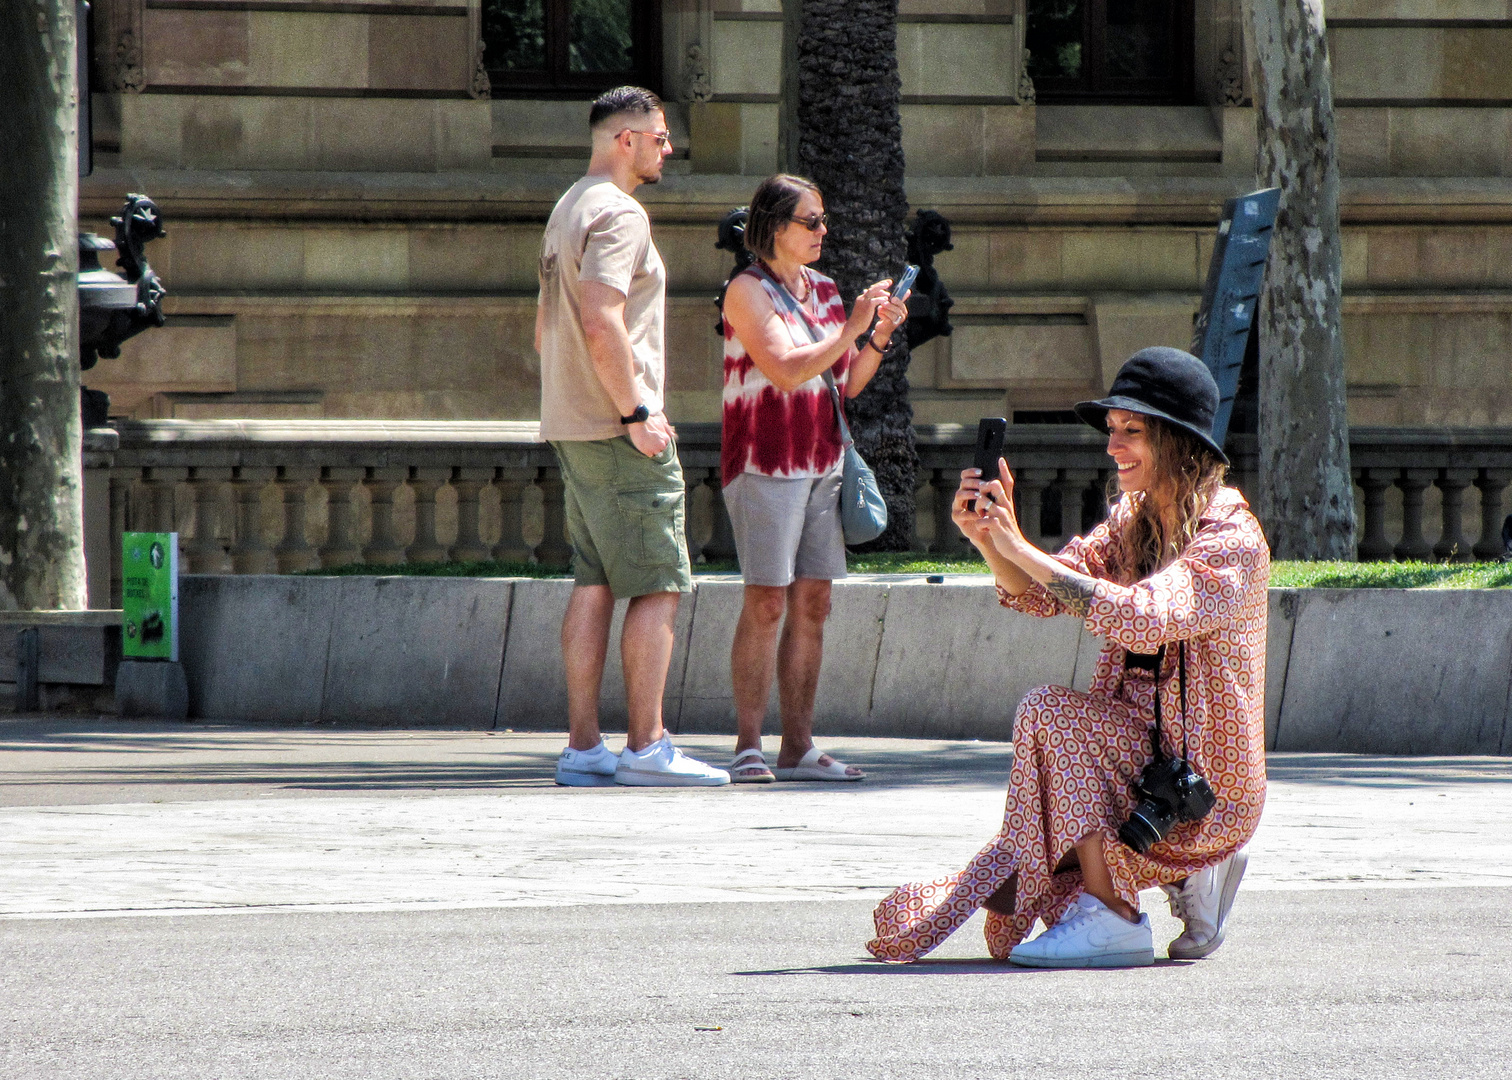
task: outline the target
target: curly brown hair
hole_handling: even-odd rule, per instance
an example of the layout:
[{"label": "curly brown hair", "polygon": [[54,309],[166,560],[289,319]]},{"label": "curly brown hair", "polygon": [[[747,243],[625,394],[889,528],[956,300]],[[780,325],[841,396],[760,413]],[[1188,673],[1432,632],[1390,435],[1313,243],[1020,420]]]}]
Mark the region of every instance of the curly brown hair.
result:
[{"label": "curly brown hair", "polygon": [[[1227,467],[1210,448],[1182,428],[1142,414],[1152,451],[1155,484],[1166,490],[1169,513],[1161,515],[1149,491],[1122,493],[1131,512],[1119,532],[1110,570],[1121,583],[1130,584],[1156,572],[1173,562],[1193,539],[1199,527],[1199,519],[1224,482]],[[1110,483],[1108,497],[1110,506],[1119,496],[1116,477]]]}]

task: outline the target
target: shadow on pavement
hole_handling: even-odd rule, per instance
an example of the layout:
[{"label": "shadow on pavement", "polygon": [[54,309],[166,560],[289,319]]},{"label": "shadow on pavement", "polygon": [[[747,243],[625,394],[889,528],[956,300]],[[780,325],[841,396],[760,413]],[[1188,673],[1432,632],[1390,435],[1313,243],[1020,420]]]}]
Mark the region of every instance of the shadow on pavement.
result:
[{"label": "shadow on pavement", "polygon": [[[970,957],[895,963],[873,960],[848,964],[738,971],[729,972],[735,976],[850,975],[950,975],[975,974],[1051,975],[1074,969],[1030,968],[986,957]],[[1182,968],[1191,966],[1192,962],[1156,959],[1153,968]]]}]

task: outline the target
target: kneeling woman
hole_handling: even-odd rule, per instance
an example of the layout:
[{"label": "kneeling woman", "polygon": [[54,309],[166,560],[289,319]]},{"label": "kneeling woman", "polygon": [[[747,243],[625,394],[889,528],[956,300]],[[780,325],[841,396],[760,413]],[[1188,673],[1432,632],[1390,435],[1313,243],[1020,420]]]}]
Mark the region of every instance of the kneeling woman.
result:
[{"label": "kneeling woman", "polygon": [[[1237,490],[1222,485],[1227,461],[1211,434],[1218,390],[1201,361],[1174,348],[1139,351],[1122,367],[1107,398],[1075,407],[1084,421],[1106,431],[1121,493],[1105,521],[1052,556],[1031,545],[1018,526],[1006,462],[1000,463],[1001,479],[982,484],[976,470],[966,470],[954,501],[953,519],[992,567],[1003,605],[1035,616],[1074,615],[1105,642],[1088,694],[1052,685],[1028,693],[1014,717],[1014,753],[1002,830],[963,871],[931,883],[900,886],[877,907],[871,953],[884,960],[915,960],[939,944],[979,907],[987,908],[986,939],[992,956],[1028,966],[1105,967],[1153,963],[1151,924],[1137,909],[1139,891],[1161,884],[1187,929],[1168,949],[1175,958],[1198,958],[1216,949],[1245,862],[1241,849],[1258,826],[1265,795],[1263,704],[1269,554],[1262,530]],[[1186,757],[1217,799],[1198,820],[1179,820],[1142,854],[1118,838],[1140,798],[1131,788],[1152,761],[1152,727],[1167,758]],[[1050,929],[1024,943],[1037,918]]]}]

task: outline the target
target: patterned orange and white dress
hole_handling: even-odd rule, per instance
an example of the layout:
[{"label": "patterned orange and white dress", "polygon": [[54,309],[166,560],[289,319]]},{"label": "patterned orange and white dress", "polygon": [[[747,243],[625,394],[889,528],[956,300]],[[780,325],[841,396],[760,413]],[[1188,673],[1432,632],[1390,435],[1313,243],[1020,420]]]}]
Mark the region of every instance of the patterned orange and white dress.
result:
[{"label": "patterned orange and white dress", "polygon": [[[1085,626],[1105,641],[1088,693],[1051,685],[1028,693],[1018,708],[1013,725],[1014,751],[1002,830],[963,870],[933,882],[900,886],[874,909],[876,936],[866,947],[880,960],[914,961],[938,945],[1016,873],[1016,905],[1012,916],[987,911],[985,933],[990,954],[1002,960],[1039,919],[1052,926],[1082,890],[1080,871],[1053,872],[1079,839],[1099,830],[1114,886],[1120,898],[1136,906],[1140,890],[1178,881],[1233,854],[1255,834],[1265,801],[1264,696],[1269,552],[1261,527],[1236,489],[1222,488],[1201,517],[1197,534],[1181,556],[1163,570],[1129,586],[1114,582],[1109,569],[1117,531],[1128,518],[1127,497],[1116,502],[1108,519],[1084,537],[1075,538],[1055,557],[1071,569],[1098,580]],[[1186,711],[1190,758],[1218,796],[1215,807],[1200,822],[1181,822],[1144,856],[1131,851],[1115,835],[1136,802],[1131,785],[1149,761],[1156,676],[1140,668],[1125,669],[1125,650],[1149,655],[1168,645],[1160,678],[1165,750],[1180,753],[1184,733],[1176,664],[1180,643],[1185,643],[1188,684]],[[1034,584],[1017,598],[998,590],[1004,606],[1041,618],[1069,612],[1042,586]]]}]

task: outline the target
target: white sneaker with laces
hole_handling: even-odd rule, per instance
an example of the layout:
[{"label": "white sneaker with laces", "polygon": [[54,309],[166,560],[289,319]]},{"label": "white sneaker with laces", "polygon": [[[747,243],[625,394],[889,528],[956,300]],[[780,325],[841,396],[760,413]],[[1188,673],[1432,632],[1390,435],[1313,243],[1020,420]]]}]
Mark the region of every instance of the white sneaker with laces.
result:
[{"label": "white sneaker with laces", "polygon": [[1248,861],[1247,853],[1241,850],[1222,862],[1192,875],[1180,886],[1168,884],[1162,886],[1169,899],[1171,914],[1184,922],[1185,931],[1168,945],[1168,956],[1173,959],[1192,960],[1208,956],[1223,943],[1227,919]]},{"label": "white sneaker with laces", "polygon": [[1130,922],[1087,893],[1082,893],[1058,923],[1031,941],[1016,946],[1010,953],[1009,962],[1022,966],[1046,968],[1111,968],[1148,966],[1154,963],[1152,931],[1148,916],[1142,913],[1136,923]]},{"label": "white sneaker with laces", "polygon": [[665,736],[638,752],[626,747],[619,757],[613,780],[617,784],[635,786],[721,786],[731,783],[730,773],[686,756]]},{"label": "white sneaker with laces", "polygon": [[555,779],[556,785],[585,787],[613,785],[618,758],[602,741],[590,751],[578,751],[569,746],[562,751],[556,767]]}]

